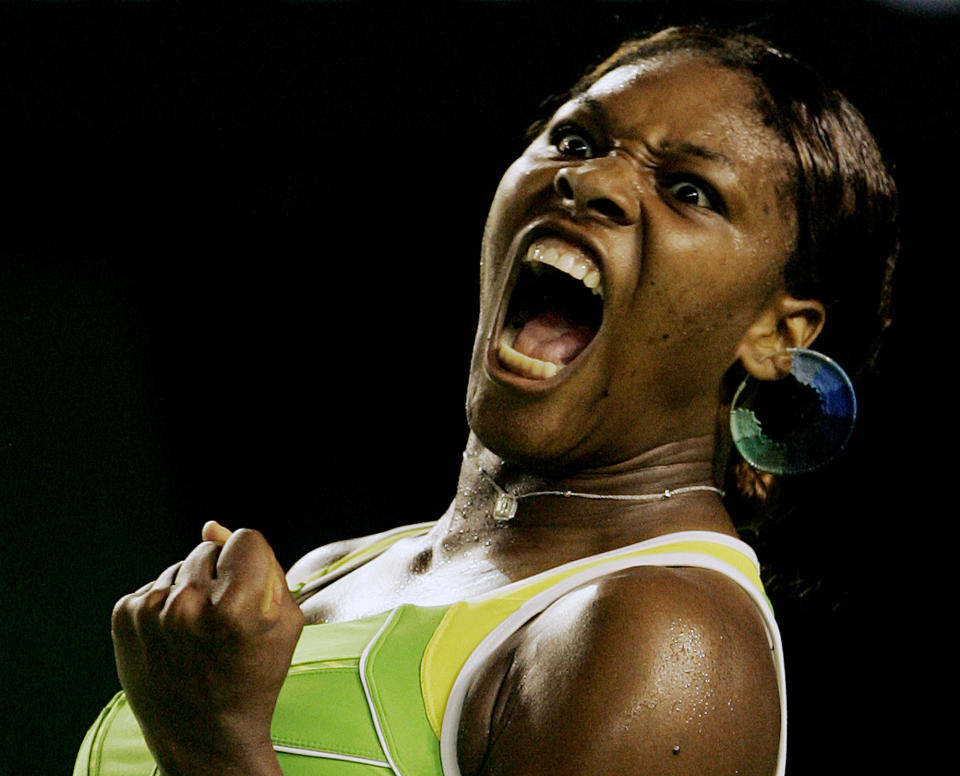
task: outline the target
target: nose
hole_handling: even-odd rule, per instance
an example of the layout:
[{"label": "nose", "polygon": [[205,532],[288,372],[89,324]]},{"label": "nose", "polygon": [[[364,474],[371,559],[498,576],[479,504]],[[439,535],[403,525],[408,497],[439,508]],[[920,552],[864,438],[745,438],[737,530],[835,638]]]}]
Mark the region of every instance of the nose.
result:
[{"label": "nose", "polygon": [[578,216],[613,222],[620,225],[629,225],[637,223],[640,217],[640,205],[636,179],[629,161],[618,156],[611,155],[606,157],[591,159],[575,166],[560,168],[554,179],[554,188],[565,207]]}]

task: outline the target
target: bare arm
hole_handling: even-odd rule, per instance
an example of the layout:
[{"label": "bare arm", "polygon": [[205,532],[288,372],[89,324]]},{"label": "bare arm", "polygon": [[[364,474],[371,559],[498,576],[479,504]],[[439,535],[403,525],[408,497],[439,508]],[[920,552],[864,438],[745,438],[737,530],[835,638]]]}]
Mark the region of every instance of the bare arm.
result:
[{"label": "bare arm", "polygon": [[732,774],[770,776],[775,770],[779,737],[779,700],[776,675],[762,623],[747,595],[719,573],[690,569],[643,568],[622,572],[568,594],[545,611],[490,661],[488,677],[480,680],[469,697],[464,720],[489,719],[483,726],[471,721],[461,733],[461,761],[465,775],[500,776],[635,774]]}]

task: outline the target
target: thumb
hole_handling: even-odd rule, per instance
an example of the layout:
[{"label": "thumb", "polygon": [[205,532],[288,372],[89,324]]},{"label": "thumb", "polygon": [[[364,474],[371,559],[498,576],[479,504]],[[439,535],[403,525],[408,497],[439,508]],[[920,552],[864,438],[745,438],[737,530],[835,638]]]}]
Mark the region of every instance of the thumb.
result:
[{"label": "thumb", "polygon": [[204,524],[202,531],[202,541],[210,541],[222,546],[231,536],[233,532],[212,520]]}]

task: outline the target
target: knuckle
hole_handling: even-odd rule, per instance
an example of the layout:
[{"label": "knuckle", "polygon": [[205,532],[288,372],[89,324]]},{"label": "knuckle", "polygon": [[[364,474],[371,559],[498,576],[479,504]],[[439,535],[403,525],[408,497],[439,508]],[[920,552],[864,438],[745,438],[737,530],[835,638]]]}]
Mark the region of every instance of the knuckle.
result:
[{"label": "knuckle", "polygon": [[112,610],[111,617],[111,626],[114,631],[121,629],[129,625],[133,619],[133,612],[136,604],[135,595],[131,593],[120,598],[115,604]]},{"label": "knuckle", "polygon": [[141,597],[137,603],[134,610],[140,613],[155,612],[163,606],[170,593],[170,588],[166,587],[159,587],[151,590]]},{"label": "knuckle", "polygon": [[161,627],[165,628],[176,627],[195,617],[198,609],[198,592],[192,583],[187,583],[176,587],[167,598],[166,602],[158,616]]},{"label": "knuckle", "polygon": [[211,555],[216,556],[222,551],[222,544],[209,540],[205,540],[197,546],[194,550],[196,553],[207,556]]},{"label": "knuckle", "polygon": [[158,615],[169,591],[165,588],[150,589],[145,593],[131,593],[118,600],[114,606],[111,615],[111,630],[114,635],[137,633],[143,634],[151,631],[155,626],[158,620]]},{"label": "knuckle", "polygon": [[133,624],[140,631],[152,630],[158,622],[158,616],[166,599],[168,590],[152,590],[140,599],[131,610]]},{"label": "knuckle", "polygon": [[267,543],[262,533],[255,529],[247,528],[240,528],[234,532],[233,537],[235,542],[256,545]]},{"label": "knuckle", "polygon": [[248,627],[250,618],[242,600],[237,596],[229,595],[223,597],[216,608],[216,621],[223,630],[234,633],[241,633]]}]

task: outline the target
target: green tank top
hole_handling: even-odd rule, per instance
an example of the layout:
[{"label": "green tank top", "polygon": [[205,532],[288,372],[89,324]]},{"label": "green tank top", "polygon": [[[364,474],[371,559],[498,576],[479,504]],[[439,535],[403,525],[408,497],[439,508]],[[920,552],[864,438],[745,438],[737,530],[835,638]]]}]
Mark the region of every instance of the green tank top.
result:
[{"label": "green tank top", "polygon": [[[461,776],[457,762],[458,721],[470,682],[484,659],[518,629],[566,593],[597,578],[623,569],[646,565],[707,568],[727,575],[751,596],[765,624],[778,675],[781,710],[781,735],[777,775],[784,773],[786,745],[786,698],[780,636],[760,581],[757,560],[749,546],[739,540],[711,532],[691,531],[672,534],[571,562],[463,602],[433,607],[407,605],[357,621],[306,625],[295,650],[291,668],[279,696],[270,732],[284,776]],[[76,761],[74,776],[153,776],[158,772],[122,692],[117,694],[88,731]],[[294,593],[302,598],[376,556],[400,538],[427,532],[433,523],[399,528],[325,569]]]}]

